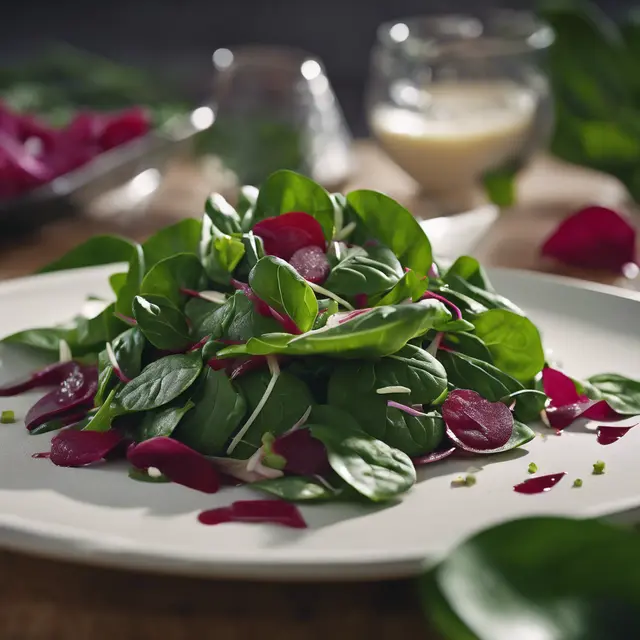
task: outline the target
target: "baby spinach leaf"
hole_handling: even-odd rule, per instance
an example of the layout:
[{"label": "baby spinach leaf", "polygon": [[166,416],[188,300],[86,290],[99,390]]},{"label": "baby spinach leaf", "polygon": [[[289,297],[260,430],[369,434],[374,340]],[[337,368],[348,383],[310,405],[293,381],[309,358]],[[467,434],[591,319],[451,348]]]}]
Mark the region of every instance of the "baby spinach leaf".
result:
[{"label": "baby spinach leaf", "polygon": [[243,281],[247,281],[250,272],[259,260],[265,255],[263,242],[261,238],[255,235],[251,231],[242,235],[241,240],[244,247],[244,254],[241,260],[238,264],[234,272],[236,279]]},{"label": "baby spinach leaf", "polygon": [[452,275],[449,279],[449,288],[470,298],[488,309],[504,309],[523,316],[525,315],[522,310],[505,297],[498,294],[473,285],[468,282],[457,275]]},{"label": "baby spinach leaf", "polygon": [[113,366],[110,363],[106,350],[102,350],[98,356],[98,369],[99,373],[98,378],[98,385],[94,400],[95,407],[103,404],[105,399],[111,391],[117,385],[118,380],[114,372]]},{"label": "baby spinach leaf", "polygon": [[516,186],[516,179],[518,172],[518,167],[504,167],[498,169],[492,170],[485,173],[482,178],[483,185],[488,198],[491,202],[501,207],[512,207],[516,202],[517,197]]},{"label": "baby spinach leaf", "polygon": [[484,269],[476,258],[468,256],[459,256],[443,276],[443,280],[446,284],[450,284],[454,277],[459,277],[466,281],[470,284],[486,291],[495,292]]},{"label": "baby spinach leaf", "polygon": [[347,196],[348,205],[364,223],[374,237],[393,251],[403,265],[416,271],[419,276],[427,275],[432,265],[432,252],[429,240],[419,223],[406,209],[389,197],[377,192],[366,190],[352,191]]},{"label": "baby spinach leaf", "polygon": [[222,233],[230,235],[234,233],[241,233],[241,219],[237,212],[220,193],[213,193],[207,199],[205,203],[205,211],[213,223]]},{"label": "baby spinach leaf", "polygon": [[488,308],[467,295],[463,294],[452,289],[447,286],[442,287],[438,286],[433,286],[431,290],[444,297],[458,307],[462,313],[463,317],[469,318],[477,314],[482,313],[488,309]]},{"label": "baby spinach leaf", "polygon": [[230,280],[230,275],[240,262],[244,255],[245,251],[245,247],[241,239],[222,234],[214,236],[211,243],[209,252],[203,262],[206,273],[213,281],[224,285],[228,284]]},{"label": "baby spinach leaf", "polygon": [[203,366],[200,353],[194,352],[187,354],[171,355],[151,363],[144,368],[140,375],[125,385],[123,389],[117,394],[115,399],[125,410],[130,412],[151,410],[166,405],[192,386],[197,378]]},{"label": "baby spinach leaf", "polygon": [[224,305],[200,298],[193,297],[186,302],[184,309],[184,313],[193,328],[195,326],[195,333],[199,333],[197,329],[209,316]]},{"label": "baby spinach leaf", "polygon": [[128,316],[132,316],[132,309],[133,299],[140,291],[141,284],[145,274],[146,268],[145,258],[142,246],[136,243],[133,247],[128,269],[123,286],[118,290],[115,311],[123,315]]},{"label": "baby spinach leaf", "polygon": [[195,408],[180,423],[176,432],[177,439],[205,455],[223,455],[229,440],[239,426],[246,413],[247,405],[241,393],[237,390],[223,371],[215,371],[206,367],[195,388],[192,398]]},{"label": "baby spinach leaf", "polygon": [[545,364],[545,357],[539,332],[535,325],[527,317],[502,309],[493,309],[476,316],[473,321],[477,337],[485,343],[492,355],[494,364],[504,372],[521,381],[527,381],[534,378],[543,368]]},{"label": "baby spinach leaf", "polygon": [[[314,402],[308,387],[300,380],[286,371],[282,371],[279,376],[272,392],[257,418],[252,424],[242,440],[234,450],[232,457],[240,459],[250,457],[261,444],[261,438],[265,433],[270,432],[277,436],[291,428],[304,414]],[[251,415],[265,393],[271,377],[268,371],[256,371],[237,378],[235,383],[246,400],[247,406],[247,416]]]},{"label": "baby spinach leaf", "polygon": [[259,193],[259,191],[256,187],[249,185],[245,185],[240,188],[237,202],[236,209],[240,217],[244,217],[250,209],[255,207]]},{"label": "baby spinach leaf", "polygon": [[163,436],[167,437],[171,436],[178,425],[185,415],[196,406],[190,399],[184,404],[180,404],[176,406],[169,405],[153,411],[146,412],[135,433],[136,440],[139,442],[156,437]]},{"label": "baby spinach leaf", "polygon": [[197,255],[201,236],[202,225],[201,221],[191,218],[186,218],[172,225],[163,228],[144,242],[143,247],[147,268],[150,269],[158,263],[177,254],[192,254]]},{"label": "baby spinach leaf", "polygon": [[317,330],[326,326],[328,319],[339,311],[339,305],[334,299],[322,299],[318,301],[318,314],[314,322],[312,329]]},{"label": "baby spinach leaf", "polygon": [[364,433],[343,428],[338,429],[324,425],[310,425],[313,437],[321,441],[327,449],[330,464],[334,471],[348,484],[361,494],[374,502],[380,502],[389,500],[405,492],[415,484],[416,478],[415,468],[407,455]]},{"label": "baby spinach leaf", "polygon": [[331,427],[340,428],[345,428],[355,430],[362,430],[359,424],[352,414],[347,411],[336,406],[326,404],[324,405],[313,405],[312,410],[307,422],[314,424],[323,424]]},{"label": "baby spinach leaf", "polygon": [[114,339],[128,326],[114,315],[115,309],[115,303],[112,303],[96,316],[92,318],[78,317],[75,338],[68,342],[73,352],[75,345],[90,348],[99,347],[100,350],[105,343]]},{"label": "baby spinach leaf", "polygon": [[606,373],[593,376],[587,380],[587,384],[583,383],[586,392],[589,397],[595,399],[605,399],[612,409],[623,415],[640,415],[640,382],[617,374]]},{"label": "baby spinach leaf", "polygon": [[340,295],[353,296],[359,294],[374,295],[386,291],[395,286],[403,276],[402,266],[390,249],[379,245],[368,250],[367,255],[352,255],[338,263],[332,271],[325,285],[327,289]]},{"label": "baby spinach leaf", "polygon": [[331,489],[327,486],[314,479],[301,476],[284,476],[276,479],[270,479],[252,483],[249,488],[264,492],[290,502],[317,502],[335,499],[339,493]]},{"label": "baby spinach leaf", "polygon": [[472,333],[450,333],[445,335],[445,343],[453,348],[454,351],[489,363],[494,365],[493,357],[489,349],[481,339]]},{"label": "baby spinach leaf", "polygon": [[83,428],[82,430],[103,432],[108,431],[111,427],[113,420],[126,412],[116,399],[117,392],[122,388],[122,384],[118,383],[110,392],[103,403],[95,414],[87,424]]},{"label": "baby spinach leaf", "polygon": [[37,273],[47,273],[62,270],[110,264],[118,262],[126,262],[130,260],[135,243],[122,237],[106,235],[102,235],[94,237],[79,245],[60,258],[40,269]]},{"label": "baby spinach leaf", "polygon": [[64,340],[71,345],[75,342],[75,332],[66,328],[37,328],[20,331],[5,337],[2,341],[3,343],[30,347],[41,350],[55,353],[59,353],[60,340]]},{"label": "baby spinach leaf", "polygon": [[145,339],[143,334],[138,327],[132,327],[121,334],[113,340],[112,345],[116,359],[121,370],[128,378],[133,378],[140,374],[142,363],[142,356],[145,345]]},{"label": "baby spinach leaf", "polygon": [[178,253],[156,263],[148,272],[141,283],[140,294],[144,296],[149,294],[163,296],[170,300],[175,306],[180,307],[186,300],[186,295],[181,293],[180,289],[197,289],[203,270],[197,255],[190,253]]},{"label": "baby spinach leaf", "polygon": [[417,302],[424,294],[427,290],[429,281],[425,278],[419,278],[414,271],[410,270],[404,274],[402,278],[396,283],[390,291],[383,295],[375,296],[369,299],[369,306],[382,306],[399,304],[408,301]]},{"label": "baby spinach leaf", "polygon": [[120,291],[125,284],[127,279],[128,272],[122,272],[113,274],[109,278],[110,286],[115,296],[117,297]]},{"label": "baby spinach leaf", "polygon": [[264,256],[255,266],[249,275],[249,283],[252,289],[258,297],[282,314],[291,318],[298,328],[303,332],[311,329],[318,313],[318,304],[314,292],[305,280],[298,274],[296,270],[283,260],[274,256]]},{"label": "baby spinach leaf", "polygon": [[184,349],[190,345],[189,328],[185,315],[165,297],[157,295],[147,295],[146,297],[136,296],[133,303],[133,312],[139,328],[149,342],[161,350],[177,351]]},{"label": "baby spinach leaf", "polygon": [[309,178],[289,170],[280,170],[270,175],[261,186],[253,214],[253,224],[265,218],[296,211],[305,212],[314,217],[322,227],[327,241],[333,236],[334,214],[333,203],[327,191]]}]

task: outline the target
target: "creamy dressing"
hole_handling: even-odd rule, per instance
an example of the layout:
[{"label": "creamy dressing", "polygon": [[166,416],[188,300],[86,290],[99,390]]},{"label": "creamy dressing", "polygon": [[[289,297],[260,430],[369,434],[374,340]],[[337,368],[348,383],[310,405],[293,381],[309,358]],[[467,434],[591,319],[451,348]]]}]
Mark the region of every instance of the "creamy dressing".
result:
[{"label": "creamy dressing", "polygon": [[371,116],[371,126],[376,136],[390,156],[430,193],[446,192],[461,187],[466,188],[475,184],[487,170],[501,166],[520,151],[533,124],[537,103],[536,93],[531,90],[508,82],[443,82],[428,86],[427,90],[416,92],[413,109],[382,105],[375,108]]}]

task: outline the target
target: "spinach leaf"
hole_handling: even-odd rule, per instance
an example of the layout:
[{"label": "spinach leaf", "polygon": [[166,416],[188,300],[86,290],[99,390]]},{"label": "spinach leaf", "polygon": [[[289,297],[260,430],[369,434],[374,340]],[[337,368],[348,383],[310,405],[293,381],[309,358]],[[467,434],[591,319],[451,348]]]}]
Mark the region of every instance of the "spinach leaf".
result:
[{"label": "spinach leaf", "polygon": [[243,218],[249,211],[249,210],[255,207],[259,193],[259,191],[256,187],[249,185],[245,185],[240,188],[236,208],[238,214]]},{"label": "spinach leaf", "polygon": [[372,235],[383,244],[389,247],[405,267],[415,270],[419,276],[427,275],[432,265],[432,252],[429,240],[419,223],[406,209],[389,197],[377,192],[366,190],[352,191],[347,196],[348,205],[364,223]]},{"label": "spinach leaf", "polygon": [[158,295],[147,295],[146,297],[136,296],[133,303],[133,312],[139,328],[149,342],[159,349],[171,351],[179,351],[187,348],[191,343],[189,336],[189,328],[186,316],[166,298]]},{"label": "spinach leaf", "polygon": [[485,343],[492,355],[494,364],[504,372],[521,381],[528,381],[541,372],[545,364],[545,356],[539,332],[535,325],[526,317],[501,309],[493,309],[476,316],[473,321],[477,337]]},{"label": "spinach leaf", "polygon": [[382,246],[369,248],[366,255],[352,255],[341,261],[331,272],[325,285],[327,289],[340,295],[353,296],[360,294],[373,295],[386,291],[395,286],[403,276],[402,266],[391,250]]},{"label": "spinach leaf", "polygon": [[110,264],[118,262],[128,262],[131,258],[135,243],[122,237],[106,235],[100,235],[90,239],[76,247],[60,258],[40,269],[37,273],[47,273],[62,270]]},{"label": "spinach leaf", "polygon": [[176,438],[204,455],[223,455],[228,441],[240,425],[246,412],[247,405],[241,393],[236,390],[227,376],[223,371],[215,371],[206,367],[196,386],[192,398],[195,408],[181,421],[176,432]]},{"label": "spinach leaf", "polygon": [[417,304],[380,307],[374,309],[336,326],[306,333],[298,336],[279,333],[263,335],[258,338],[250,338],[246,344],[228,347],[220,352],[220,357],[228,357],[236,355],[264,355],[276,353],[285,353],[293,355],[327,354],[339,358],[374,358],[392,354],[400,350],[411,339],[451,319],[451,315],[442,303],[434,300],[428,300]]},{"label": "spinach leaf", "polygon": [[122,272],[113,274],[109,278],[110,286],[116,298],[122,288],[126,283],[128,272]]},{"label": "spinach leaf", "polygon": [[470,318],[475,315],[488,310],[488,307],[478,302],[469,296],[454,290],[446,286],[442,287],[438,286],[433,286],[432,290],[440,295],[441,295],[458,307],[462,313],[463,317]]},{"label": "spinach leaf", "polygon": [[198,329],[214,311],[222,307],[224,303],[220,304],[200,298],[193,297],[186,302],[184,309],[184,313],[196,333],[199,333]]},{"label": "spinach leaf", "polygon": [[242,281],[247,281],[250,272],[260,259],[265,256],[263,241],[260,237],[255,235],[250,231],[242,235],[241,240],[244,247],[244,254],[241,260],[238,264],[234,273],[236,278]]},{"label": "spinach leaf", "polygon": [[317,502],[335,499],[339,494],[339,492],[334,491],[327,486],[314,479],[301,476],[285,476],[275,479],[270,479],[252,483],[249,488],[264,492],[290,502]]},{"label": "spinach leaf", "polygon": [[505,297],[493,292],[485,290],[477,286],[471,284],[459,276],[453,274],[449,279],[449,285],[450,289],[464,295],[482,305],[488,309],[504,309],[523,316],[525,315],[523,311]]},{"label": "spinach leaf", "polygon": [[484,269],[477,259],[469,256],[459,256],[447,271],[442,278],[445,283],[450,285],[456,276],[466,281],[470,284],[486,291],[495,292]]},{"label": "spinach leaf", "polygon": [[215,282],[224,285],[228,285],[231,278],[231,274],[240,262],[244,255],[245,251],[245,247],[241,239],[220,233],[214,227],[212,238],[207,252],[203,260],[204,269],[208,277]]},{"label": "spinach leaf", "polygon": [[122,384],[118,382],[116,386],[112,389],[98,410],[88,423],[84,426],[83,430],[103,432],[108,431],[111,427],[113,420],[126,412],[116,399],[116,395],[122,387]]},{"label": "spinach leaf", "polygon": [[176,307],[181,307],[186,300],[186,295],[181,293],[181,289],[197,289],[203,272],[202,265],[195,254],[187,253],[179,253],[158,262],[149,270],[142,282],[139,293],[144,296],[151,294],[167,297]]},{"label": "spinach leaf", "polygon": [[493,357],[490,350],[481,339],[472,333],[450,333],[445,335],[445,343],[453,347],[453,350],[464,355],[490,363],[494,365]]},{"label": "spinach leaf", "polygon": [[516,179],[519,167],[513,167],[509,166],[496,169],[487,172],[483,175],[482,182],[489,200],[500,207],[510,207],[514,205],[516,201]]},{"label": "spinach leaf", "polygon": [[327,449],[330,465],[340,477],[362,495],[375,502],[390,500],[410,489],[416,481],[415,467],[407,455],[364,433],[343,428],[338,429],[324,425],[310,425],[312,435],[323,443]]},{"label": "spinach leaf", "polygon": [[[315,403],[307,386],[300,380],[290,374],[286,371],[282,371],[279,376],[272,392],[257,418],[252,424],[242,440],[233,451],[232,457],[241,459],[250,457],[261,444],[261,438],[265,433],[270,432],[277,436],[288,430],[302,417],[309,407]],[[247,416],[251,415],[264,395],[271,378],[269,371],[256,371],[237,378],[235,383],[246,400],[247,406]]]},{"label": "spinach leaf", "polygon": [[145,345],[145,339],[143,334],[138,327],[132,327],[121,334],[113,340],[112,345],[116,359],[121,370],[127,378],[133,378],[140,374],[142,363],[142,356]]},{"label": "spinach leaf", "polygon": [[318,301],[318,313],[314,322],[312,329],[317,330],[325,327],[329,318],[339,312],[339,306],[336,300],[330,299],[322,299]]},{"label": "spinach leaf", "polygon": [[290,212],[303,211],[314,217],[321,224],[327,241],[333,236],[334,215],[333,202],[325,189],[310,179],[292,171],[286,170],[280,170],[270,175],[261,186],[253,214],[253,224],[267,217],[271,217]]},{"label": "spinach leaf", "polygon": [[[640,563],[638,533],[629,528],[619,528],[599,520],[575,520],[547,517],[536,517],[512,521],[483,531],[464,543],[421,579],[422,602],[426,614],[440,637],[470,640],[509,640],[530,637],[535,633],[541,638],[593,640],[623,640],[640,636],[640,574],[628,569]],[[490,576],[491,588],[486,587]]]},{"label": "spinach leaf", "polygon": [[313,405],[311,413],[307,422],[313,424],[323,424],[332,427],[339,428],[343,428],[354,430],[362,430],[359,424],[352,414],[340,407],[326,404]]},{"label": "spinach leaf", "polygon": [[118,383],[118,379],[115,374],[113,367],[110,363],[106,350],[102,350],[98,356],[98,369],[99,373],[98,378],[98,385],[94,400],[95,407],[103,404],[105,399],[111,391]]},{"label": "spinach leaf", "polygon": [[302,332],[307,331],[311,329],[318,313],[318,304],[315,294],[309,285],[297,272],[293,267],[283,260],[274,256],[264,256],[255,266],[249,275],[249,284],[256,295],[262,300],[282,314],[289,317]]},{"label": "spinach leaf", "polygon": [[139,442],[156,437],[163,436],[167,437],[171,436],[178,425],[185,415],[195,407],[194,403],[189,399],[185,404],[166,406],[154,411],[146,412],[135,433],[135,439]]},{"label": "spinach leaf", "polygon": [[222,233],[230,235],[234,233],[241,233],[241,219],[237,212],[220,193],[213,193],[207,199],[205,203],[205,210],[212,222]]},{"label": "spinach leaf", "polygon": [[67,341],[74,352],[76,346],[90,348],[99,347],[101,349],[105,343],[111,341],[119,335],[127,327],[128,326],[114,315],[115,309],[115,303],[112,303],[96,316],[92,318],[78,317],[77,322],[75,337],[71,334],[68,335],[69,339]]},{"label": "spinach leaf", "polygon": [[593,376],[583,385],[588,396],[594,399],[605,399],[612,409],[623,415],[640,415],[640,382],[617,374],[606,373]]},{"label": "spinach leaf", "polygon": [[123,286],[118,290],[115,309],[119,313],[128,316],[132,316],[132,310],[133,298],[139,293],[142,281],[144,277],[146,269],[145,257],[141,245],[135,244],[133,247],[128,269]]},{"label": "spinach leaf", "polygon": [[64,340],[73,348],[75,341],[75,332],[67,328],[57,328],[37,328],[20,331],[5,337],[2,341],[3,343],[24,346],[55,353],[59,352],[60,341]]},{"label": "spinach leaf", "polygon": [[150,269],[158,263],[179,254],[192,254],[197,255],[201,236],[202,225],[201,221],[191,218],[186,218],[172,225],[163,228],[144,242],[143,247],[147,268]]},{"label": "spinach leaf", "polygon": [[404,274],[402,278],[396,283],[390,291],[381,296],[376,296],[369,299],[369,306],[382,306],[399,304],[408,301],[417,302],[424,294],[427,290],[428,286],[428,281],[425,277],[419,278],[414,271],[410,270]]},{"label": "spinach leaf", "polygon": [[169,403],[189,388],[195,382],[203,366],[199,351],[187,354],[171,355],[151,363],[144,368],[140,375],[125,385],[123,389],[116,395],[115,399],[125,410],[130,412],[151,410]]}]

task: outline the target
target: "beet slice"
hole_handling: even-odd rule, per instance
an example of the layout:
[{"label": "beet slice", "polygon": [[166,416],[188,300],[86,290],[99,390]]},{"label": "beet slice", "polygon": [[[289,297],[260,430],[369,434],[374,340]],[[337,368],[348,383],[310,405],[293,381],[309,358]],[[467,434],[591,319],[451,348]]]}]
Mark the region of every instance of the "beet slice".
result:
[{"label": "beet slice", "polygon": [[[304,279],[315,284],[323,284],[328,277],[330,272],[330,266],[323,248],[311,245],[297,250],[291,257],[289,262]],[[365,297],[365,306],[366,304],[366,295]]]},{"label": "beet slice", "polygon": [[284,471],[294,474],[306,476],[325,475],[331,470],[326,449],[323,443],[313,437],[308,429],[304,428],[286,433],[276,438],[272,445],[272,451],[286,460]]},{"label": "beet slice", "polygon": [[514,419],[512,413],[506,405],[500,402],[493,403],[481,397],[477,392],[470,390],[453,390],[449,394],[442,407],[442,413],[446,426],[446,432],[448,436],[456,445],[465,450],[488,452],[503,447],[509,440],[513,432]]},{"label": "beet slice", "polygon": [[139,107],[135,107],[109,117],[105,124],[102,132],[98,139],[98,142],[101,148],[106,151],[149,133],[150,127],[150,120],[146,111]]},{"label": "beet slice", "polygon": [[52,462],[58,466],[69,467],[85,466],[102,460],[122,443],[124,439],[121,433],[113,429],[103,432],[78,430],[71,428],[66,428],[52,438],[50,458]]},{"label": "beet slice", "polygon": [[545,367],[542,372],[542,380],[544,392],[549,398],[552,405],[560,407],[576,403],[587,400],[586,396],[581,396],[578,391],[574,382],[571,378],[560,371],[549,367]]},{"label": "beet slice", "polygon": [[93,403],[98,384],[98,373],[96,367],[82,367],[76,364],[72,371],[65,377],[58,388],[42,397],[27,413],[25,420],[26,429],[30,430],[54,418],[73,411],[81,407],[90,407]]},{"label": "beet slice", "polygon": [[551,257],[563,263],[587,269],[602,269],[622,274],[625,264],[636,262],[636,230],[625,217],[614,211],[604,207],[594,206],[580,210],[563,221],[554,232],[544,243],[541,251],[543,256]]},{"label": "beet slice", "polygon": [[315,218],[305,212],[292,212],[278,216],[264,219],[256,223],[253,228],[254,234],[263,240],[265,252],[270,255],[274,255],[288,261],[300,249],[312,246],[320,248],[323,252],[327,250],[322,228]]},{"label": "beet slice", "polygon": [[307,526],[298,508],[292,504],[277,500],[247,500],[243,501],[237,501],[226,507],[222,507],[201,512],[198,516],[199,522],[206,525],[214,525],[231,522],[246,523],[272,523],[294,528],[306,528]]},{"label": "beet slice", "polygon": [[129,448],[127,455],[129,461],[135,468],[146,469],[153,466],[175,483],[207,493],[216,493],[220,486],[220,479],[217,471],[211,461],[201,454],[175,439],[163,436],[159,436],[142,442]]},{"label": "beet slice", "polygon": [[449,447],[445,449],[440,449],[424,455],[417,457],[411,459],[415,467],[433,463],[444,459],[452,455],[457,449],[456,447]]},{"label": "beet slice", "polygon": [[12,396],[20,394],[30,390],[51,386],[58,385],[74,371],[79,367],[75,362],[58,362],[32,373],[23,379],[9,383],[0,387],[0,397]]}]

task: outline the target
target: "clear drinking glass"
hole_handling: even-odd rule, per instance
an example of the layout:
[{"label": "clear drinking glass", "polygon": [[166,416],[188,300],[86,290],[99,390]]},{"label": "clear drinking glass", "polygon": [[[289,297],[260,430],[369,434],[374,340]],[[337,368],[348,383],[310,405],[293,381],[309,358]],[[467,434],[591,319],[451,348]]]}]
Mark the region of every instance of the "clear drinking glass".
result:
[{"label": "clear drinking glass", "polygon": [[553,106],[548,81],[539,66],[540,53],[553,42],[553,31],[528,12],[500,10],[482,16],[466,15],[448,15],[417,17],[381,25],[372,55],[367,100],[367,113],[371,130],[391,158],[416,180],[439,214],[452,213],[469,210],[484,200],[483,179],[488,173],[498,170],[518,170],[526,165],[536,151],[547,143],[553,127]]},{"label": "clear drinking glass", "polygon": [[326,186],[337,186],[347,177],[351,168],[350,146],[351,138],[340,107],[328,80],[322,62],[305,51],[281,47],[250,45],[229,49],[218,49],[213,53],[214,75],[213,97],[216,119],[208,137],[209,151],[219,156],[227,166],[235,172],[242,183],[259,184],[273,171],[285,168],[301,171]]}]

